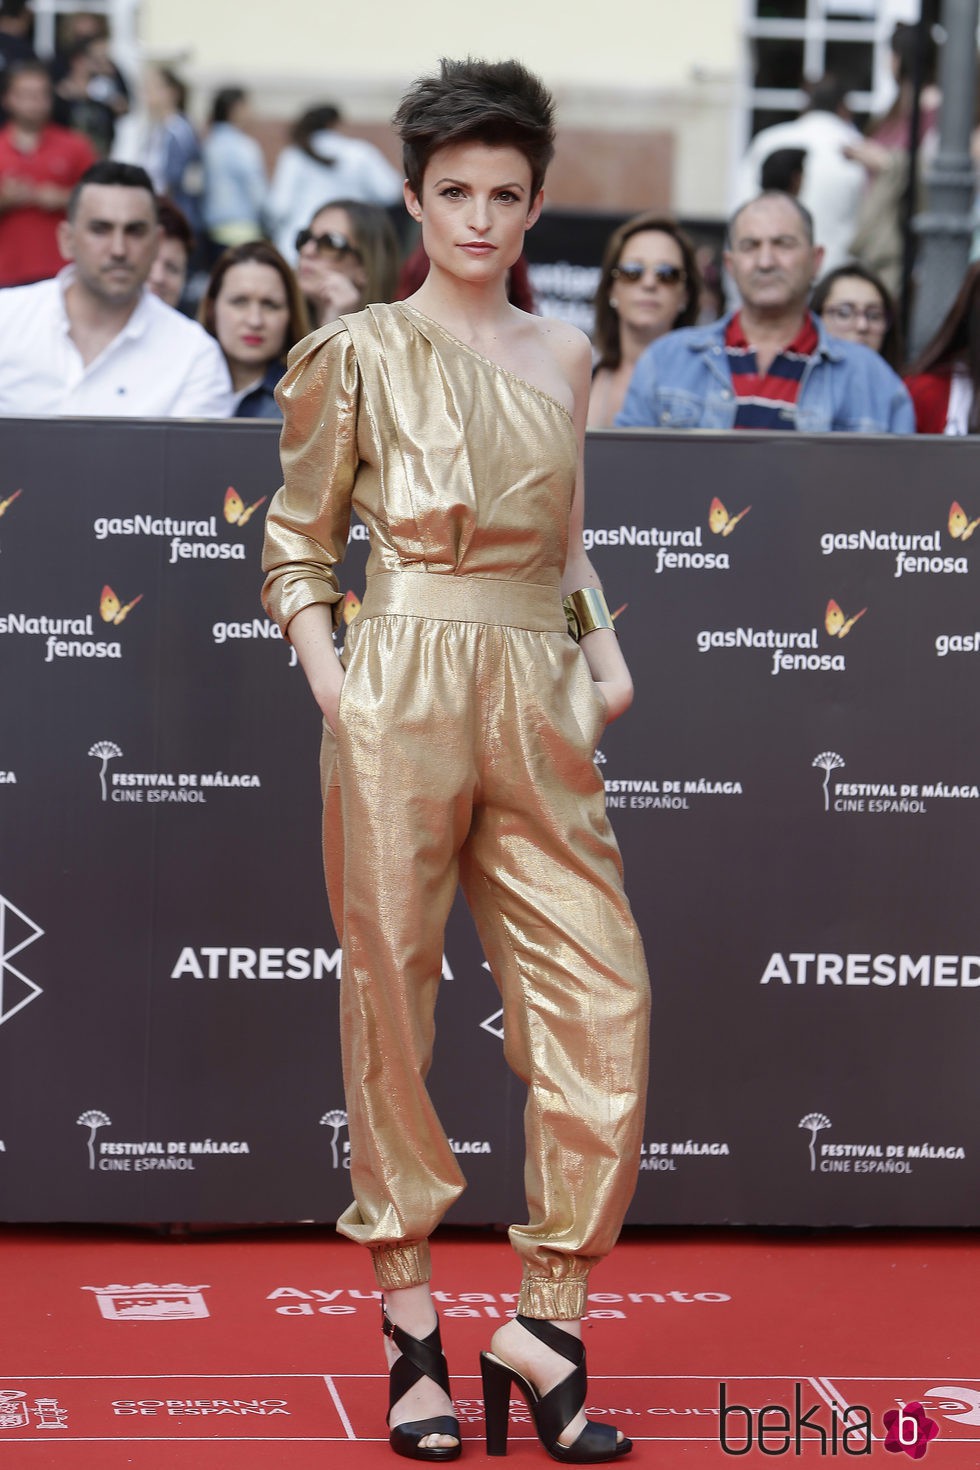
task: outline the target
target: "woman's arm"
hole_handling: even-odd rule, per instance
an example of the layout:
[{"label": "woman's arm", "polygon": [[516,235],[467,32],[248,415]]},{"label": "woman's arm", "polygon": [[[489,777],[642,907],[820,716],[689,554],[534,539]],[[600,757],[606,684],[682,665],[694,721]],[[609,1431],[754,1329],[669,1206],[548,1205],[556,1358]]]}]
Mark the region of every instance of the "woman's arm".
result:
[{"label": "woman's arm", "polygon": [[290,353],[289,368],[275,393],[284,417],[280,446],[284,483],[271,502],[266,520],[263,554],[265,608],[294,646],[314,696],[327,722],[333,729],[344,673],[333,646],[332,627],[341,595],[336,570],[347,547],[353,488],[358,466],[357,431],[359,384],[356,356],[348,334],[341,327],[306,338]]},{"label": "woman's arm", "polygon": [[[587,339],[578,331],[561,346],[560,353],[574,393],[574,418],[578,442],[578,469],[569,525],[568,548],[561,590],[564,597],[582,588],[601,588],[601,582],[584,549],[584,439],[591,382],[591,352]],[[583,636],[581,646],[593,676],[607,704],[609,721],[616,719],[628,709],[633,700],[633,684],[615,632],[607,628],[600,628]]]},{"label": "woman's arm", "polygon": [[289,638],[296,652],[313,695],[329,727],[336,733],[336,715],[345,674],[333,642],[331,613],[328,605],[317,603],[304,608],[293,617],[289,625]]}]

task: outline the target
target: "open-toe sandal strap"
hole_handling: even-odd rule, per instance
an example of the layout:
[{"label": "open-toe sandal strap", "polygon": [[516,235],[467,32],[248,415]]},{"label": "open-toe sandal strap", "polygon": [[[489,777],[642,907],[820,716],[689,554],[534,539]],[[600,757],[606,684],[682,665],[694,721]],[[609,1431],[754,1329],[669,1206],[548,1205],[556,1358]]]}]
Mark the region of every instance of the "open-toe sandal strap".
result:
[{"label": "open-toe sandal strap", "polygon": [[526,1317],[519,1314],[515,1317],[517,1322],[545,1345],[562,1356],[577,1367],[585,1362],[585,1347],[581,1340],[546,1320]]},{"label": "open-toe sandal strap", "polygon": [[389,1380],[390,1384],[389,1407],[391,1407],[424,1377],[432,1380],[451,1397],[448,1369],[442,1350],[438,1324],[425,1339],[418,1339],[391,1322],[385,1313],[383,1321],[384,1334],[390,1337],[401,1354],[390,1370]]},{"label": "open-toe sandal strap", "polygon": [[443,1415],[429,1418],[425,1420],[408,1422],[398,1427],[395,1433],[401,1432],[406,1435],[420,1439],[432,1435],[460,1438],[459,1422],[454,1416]]},{"label": "open-toe sandal strap", "polygon": [[547,1322],[535,1319],[517,1319],[542,1342],[574,1365],[570,1373],[548,1392],[537,1400],[536,1417],[538,1429],[546,1443],[555,1444],[568,1425],[584,1407],[587,1394],[587,1378],[584,1347],[580,1340]]}]

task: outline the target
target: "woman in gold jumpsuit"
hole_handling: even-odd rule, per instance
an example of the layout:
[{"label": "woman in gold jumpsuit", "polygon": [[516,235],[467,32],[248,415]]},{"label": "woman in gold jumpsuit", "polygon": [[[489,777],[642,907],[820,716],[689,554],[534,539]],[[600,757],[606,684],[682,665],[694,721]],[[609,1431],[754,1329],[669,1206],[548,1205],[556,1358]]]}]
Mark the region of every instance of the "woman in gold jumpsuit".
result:
[{"label": "woman in gold jumpsuit", "polygon": [[[499,1329],[482,1361],[489,1453],[505,1453],[511,1384],[526,1396],[544,1447],[566,1463],[598,1463],[628,1452],[630,1441],[583,1416],[586,1383],[581,1331],[590,1268],[613,1247],[635,1184],[644,1111],[649,991],[640,941],[626,898],[593,753],[604,723],[629,707],[633,688],[583,542],[582,446],[591,366],[588,340],[565,323],[528,316],[507,303],[505,278],[541,208],[543,174],[552,153],[552,101],[541,83],[517,63],[447,62],[408,92],[394,119],[405,147],[407,209],[421,225],[431,273],[409,302],[368,308],[322,328],[294,349],[280,390],[284,482],[267,515],[265,606],[293,643],[323,715],[324,858],[331,909],[342,943],[341,1030],[354,1196],[338,1229],[369,1247],[383,1296],[392,1448],[411,1459],[455,1459],[461,1447],[429,1284],[429,1236],[465,1184],[426,1089],[445,924],[458,882],[462,884],[503,1002],[506,1060],[528,1085],[526,1116],[528,1222],[509,1231],[524,1268],[517,1316]],[[341,595],[335,570],[346,548],[352,508],[368,528],[371,544],[364,601],[338,660],[332,638]]]}]

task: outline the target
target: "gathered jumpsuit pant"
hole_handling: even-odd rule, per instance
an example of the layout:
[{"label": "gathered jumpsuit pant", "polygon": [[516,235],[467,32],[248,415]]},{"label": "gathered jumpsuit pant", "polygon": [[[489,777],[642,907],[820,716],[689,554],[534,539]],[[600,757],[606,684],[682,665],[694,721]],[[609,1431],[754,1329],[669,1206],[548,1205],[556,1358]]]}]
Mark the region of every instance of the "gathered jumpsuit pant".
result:
[{"label": "gathered jumpsuit pant", "polygon": [[[372,544],[364,602],[347,635],[336,734],[325,726],[321,762],[324,802],[324,857],[331,908],[342,942],[341,1031],[354,1200],[337,1227],[372,1250],[377,1283],[389,1291],[429,1280],[428,1237],[465,1185],[426,1088],[446,920],[461,883],[502,1000],[506,1059],[527,1085],[525,1178],[529,1220],[509,1231],[524,1268],[518,1311],[539,1318],[572,1319],[585,1311],[588,1272],[615,1242],[636,1181],[645,1099],[649,990],[639,936],[624,894],[620,856],[605,815],[604,787],[593,758],[605,711],[583,655],[567,632],[559,591],[575,471],[574,433],[562,405],[473,352],[405,304],[370,309],[315,335],[285,382],[284,487],[270,510],[265,556],[267,605],[283,626],[304,601],[337,601],[333,564],[342,556],[351,501],[367,524]],[[328,452],[308,447],[324,429],[324,398],[340,428]]]}]

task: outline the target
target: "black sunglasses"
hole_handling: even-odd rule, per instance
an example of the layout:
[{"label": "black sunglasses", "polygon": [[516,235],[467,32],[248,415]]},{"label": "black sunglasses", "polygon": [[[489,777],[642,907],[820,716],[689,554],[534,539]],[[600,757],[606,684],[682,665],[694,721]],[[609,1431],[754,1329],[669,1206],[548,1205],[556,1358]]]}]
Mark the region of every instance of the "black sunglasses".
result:
[{"label": "black sunglasses", "polygon": [[649,267],[638,262],[630,262],[613,267],[612,276],[632,284],[640,282],[649,268],[657,282],[671,286],[679,284],[686,280],[686,272],[683,268],[664,263]]},{"label": "black sunglasses", "polygon": [[338,256],[349,254],[361,261],[360,251],[353,247],[345,235],[331,231],[316,235],[309,229],[303,229],[295,236],[295,249],[300,253],[307,243],[313,242],[318,253]]}]

